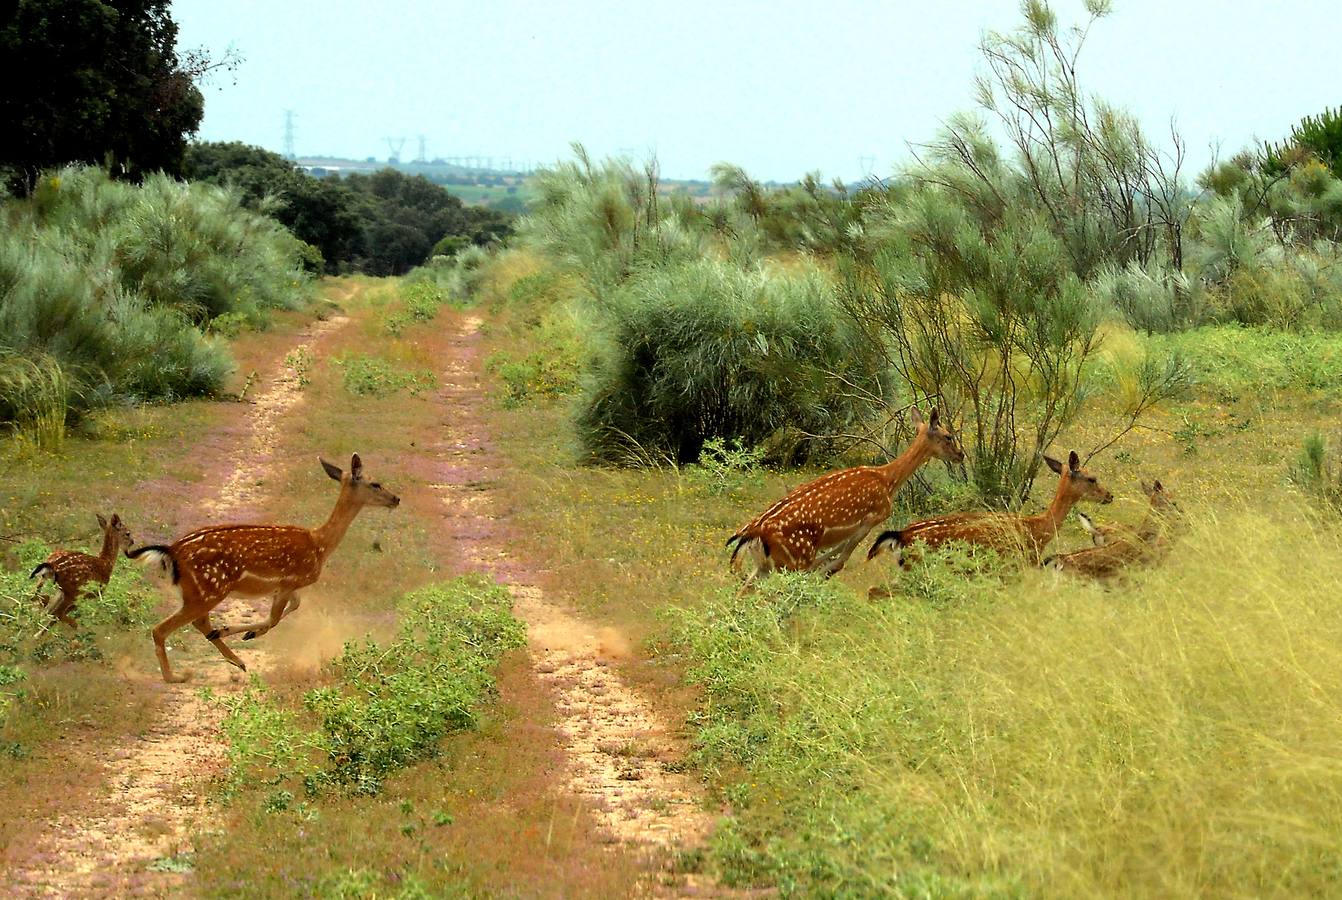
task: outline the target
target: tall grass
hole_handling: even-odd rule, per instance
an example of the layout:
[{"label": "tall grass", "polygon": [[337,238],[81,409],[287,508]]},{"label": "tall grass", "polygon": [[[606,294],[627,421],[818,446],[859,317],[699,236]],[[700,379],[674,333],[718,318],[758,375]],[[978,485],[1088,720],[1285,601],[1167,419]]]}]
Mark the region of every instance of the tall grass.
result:
[{"label": "tall grass", "polygon": [[724,788],[734,813],[717,838],[714,853],[731,881],[776,881],[788,894],[1013,894],[1057,896],[1332,895],[1342,880],[1342,689],[1335,675],[1342,663],[1342,540],[1335,528],[1240,508],[1201,521],[1163,569],[1141,573],[1115,591],[1041,572],[969,573],[938,559],[901,581],[903,594],[879,603],[859,599],[840,585],[795,577],[770,580],[751,598],[716,597],[700,611],[680,613],[676,631],[705,695],[697,718],[699,760]]},{"label": "tall grass", "polygon": [[[30,199],[8,201],[2,209],[8,226],[0,236],[0,360],[23,358],[34,365],[0,364],[0,423],[21,424],[34,417],[31,408],[40,394],[47,435],[64,416],[57,406],[76,412],[120,398],[153,399],[207,394],[217,389],[231,364],[225,349],[201,333],[211,319],[228,313],[261,324],[268,309],[299,304],[309,286],[301,267],[302,245],[274,222],[242,208],[234,194],[214,187],[184,185],[163,176],[152,176],[139,186],[114,182],[98,169],[70,168],[43,178]],[[34,394],[38,382],[48,386]]]}]

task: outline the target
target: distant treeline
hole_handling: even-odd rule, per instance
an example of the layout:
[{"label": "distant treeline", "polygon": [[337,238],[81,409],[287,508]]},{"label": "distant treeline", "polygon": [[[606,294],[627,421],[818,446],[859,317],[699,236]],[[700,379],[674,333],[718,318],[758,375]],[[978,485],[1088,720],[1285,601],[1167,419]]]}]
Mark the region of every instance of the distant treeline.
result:
[{"label": "distant treeline", "polygon": [[401,275],[437,254],[451,254],[465,246],[490,244],[511,233],[510,216],[496,210],[468,206],[442,187],[421,176],[411,176],[389,168],[367,175],[354,174],[343,178],[314,178],[278,154],[238,142],[207,142],[188,146],[183,175],[189,180],[237,187],[245,206],[271,216],[320,253],[326,273],[358,271],[376,275]]}]

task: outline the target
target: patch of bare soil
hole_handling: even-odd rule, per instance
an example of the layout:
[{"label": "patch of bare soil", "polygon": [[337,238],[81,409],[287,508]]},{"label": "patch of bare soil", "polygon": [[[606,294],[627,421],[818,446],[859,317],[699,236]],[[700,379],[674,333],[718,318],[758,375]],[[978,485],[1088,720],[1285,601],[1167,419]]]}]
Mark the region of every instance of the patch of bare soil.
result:
[{"label": "patch of bare soil", "polygon": [[[686,748],[650,703],[625,683],[612,664],[631,653],[627,640],[615,629],[587,622],[528,583],[527,572],[503,550],[502,527],[490,488],[500,473],[479,410],[483,394],[478,372],[479,318],[467,318],[441,376],[442,390],[453,410],[439,451],[446,464],[436,487],[448,512],[447,526],[458,536],[463,564],[496,575],[511,586],[517,615],[528,625],[530,655],[538,677],[552,694],[558,714],[556,726],[566,743],[566,763],[557,788],[584,797],[608,840],[646,852],[656,869],[680,851],[702,846],[714,824],[695,781],[675,769]],[[716,894],[721,892],[705,879],[675,878],[655,872],[649,894]]]},{"label": "patch of bare soil", "polygon": [[[157,692],[160,710],[151,728],[128,746],[116,749],[103,763],[102,788],[91,804],[67,811],[46,826],[27,860],[6,872],[7,897],[111,897],[179,894],[189,873],[188,838],[204,810],[206,780],[223,766],[225,750],[219,734],[220,712],[200,694],[204,686],[221,693],[240,689],[242,674],[226,664],[192,627],[175,632],[167,644],[171,655],[185,649],[198,665],[187,684],[162,684],[155,669],[150,675],[123,669],[126,678],[140,682],[141,689]],[[311,324],[251,406],[239,428],[223,428],[224,435],[202,438],[203,463],[209,470],[229,473],[218,491],[192,506],[189,517],[194,526],[242,518],[243,511],[255,513],[263,499],[263,486],[276,459],[281,421],[302,403],[301,373],[292,363],[313,355],[317,344],[349,321],[341,316]],[[250,604],[225,601],[214,613],[215,624],[259,618]],[[249,645],[244,658],[252,672],[267,670],[266,651]]]}]

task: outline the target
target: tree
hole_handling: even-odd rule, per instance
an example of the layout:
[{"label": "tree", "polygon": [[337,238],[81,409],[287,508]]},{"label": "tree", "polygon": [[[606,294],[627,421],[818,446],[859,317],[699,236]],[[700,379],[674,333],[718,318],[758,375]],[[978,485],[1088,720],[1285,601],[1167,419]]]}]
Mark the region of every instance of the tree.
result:
[{"label": "tree", "polygon": [[191,144],[185,156],[184,175],[188,180],[231,186],[238,190],[246,207],[267,213],[284,225],[300,239],[317,248],[326,264],[326,270],[333,273],[348,269],[363,249],[364,235],[360,198],[338,179],[313,177],[295,168],[292,162],[271,151],[237,142],[209,142]]},{"label": "tree", "polygon": [[[13,74],[0,85],[0,124],[6,137],[0,144],[0,167],[6,180],[27,191],[42,169],[77,161],[105,166],[115,176],[137,179],[152,171],[180,173],[187,136],[197,131],[203,112],[203,97],[193,81],[216,65],[199,52],[181,60],[176,51],[177,27],[170,15],[168,0],[21,0],[0,22],[0,54]],[[231,55],[222,65],[237,64]]]}]

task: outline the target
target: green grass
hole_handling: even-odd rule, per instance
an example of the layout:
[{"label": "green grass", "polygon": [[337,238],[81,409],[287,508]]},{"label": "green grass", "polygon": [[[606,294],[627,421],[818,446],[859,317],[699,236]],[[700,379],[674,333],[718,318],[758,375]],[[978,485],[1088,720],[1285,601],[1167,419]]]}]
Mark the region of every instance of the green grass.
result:
[{"label": "green grass", "polygon": [[[866,590],[893,578],[887,566],[854,561],[835,581],[777,577],[738,601],[721,544],[730,532],[813,471],[772,472],[717,452],[702,466],[625,470],[580,467],[565,402],[539,399],[496,413],[518,479],[509,487],[532,554],[548,563],[547,591],[643,640],[648,656],[625,663],[623,672],[690,726],[696,771],[729,814],[714,839],[706,865],[732,885],[774,885],[790,896],[1039,896],[1331,895],[1342,875],[1342,692],[1330,674],[1342,660],[1342,543],[1338,521],[1289,480],[1305,434],[1336,427],[1339,337],[1223,327],[1149,338],[1111,327],[1106,334],[1106,371],[1080,422],[1058,439],[1059,448],[1096,446],[1120,424],[1134,362],[1150,351],[1180,353],[1195,376],[1187,393],[1089,464],[1120,500],[1094,513],[1101,522],[1135,522],[1145,511],[1135,482],[1160,476],[1192,513],[1193,528],[1163,566],[1105,587],[1007,564],[972,567],[934,555],[894,580],[895,597],[869,601]],[[910,484],[901,495],[892,526],[950,495],[935,465],[931,499]],[[496,345],[525,353],[537,335],[503,322]],[[1085,544],[1080,530],[1069,524],[1057,540],[1060,551]],[[1042,507],[1051,486],[1040,481],[1029,510]]]}]

